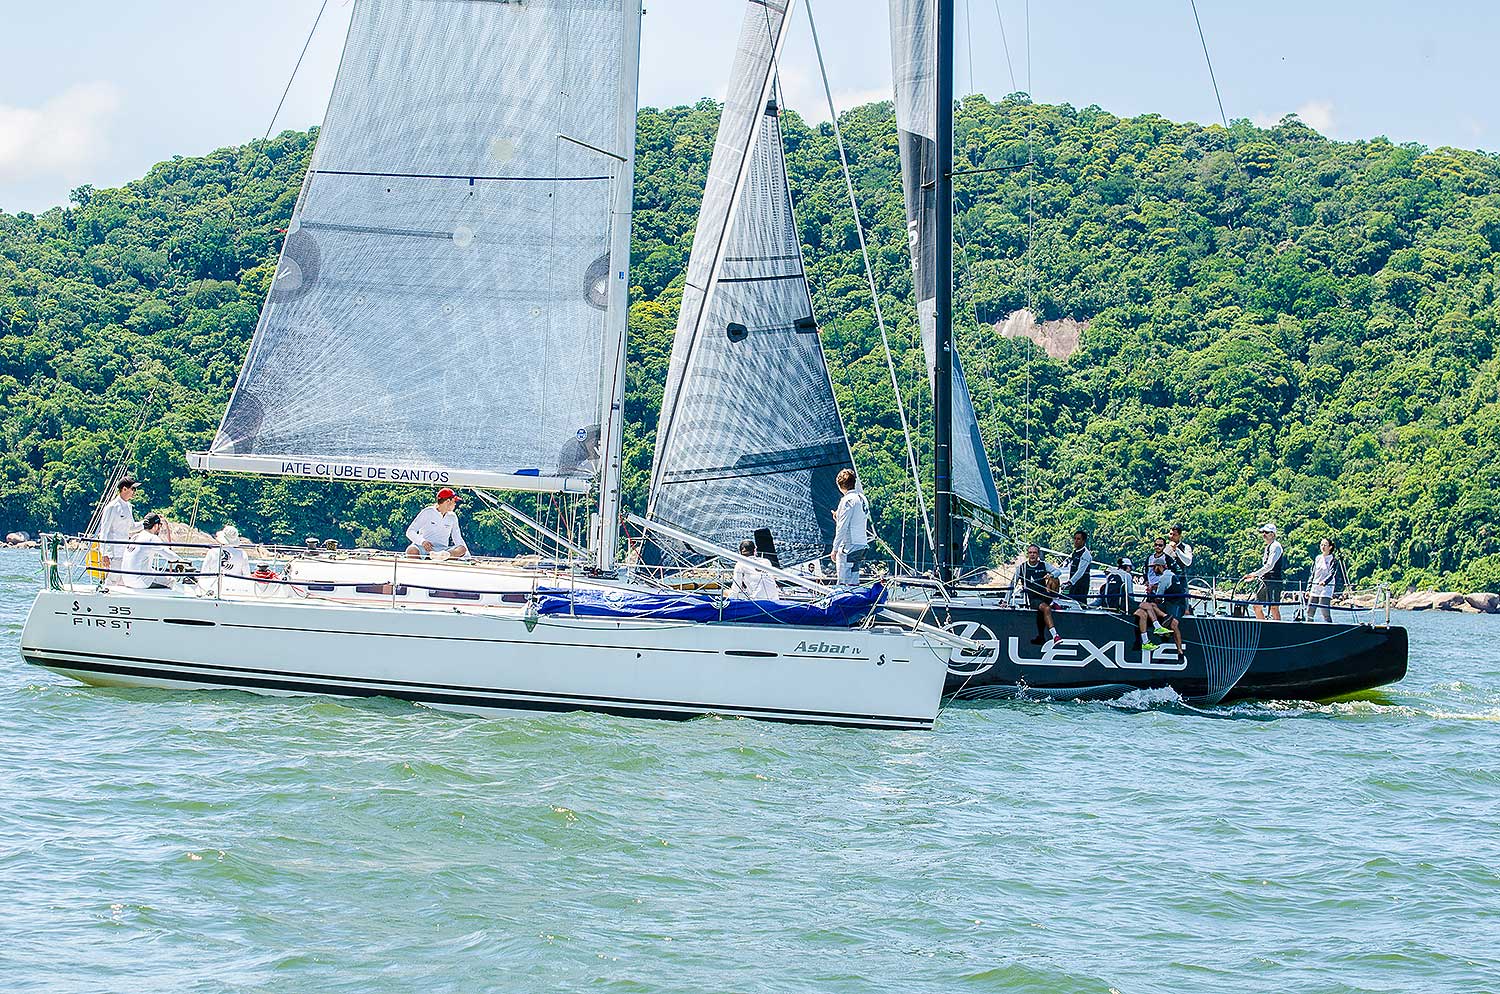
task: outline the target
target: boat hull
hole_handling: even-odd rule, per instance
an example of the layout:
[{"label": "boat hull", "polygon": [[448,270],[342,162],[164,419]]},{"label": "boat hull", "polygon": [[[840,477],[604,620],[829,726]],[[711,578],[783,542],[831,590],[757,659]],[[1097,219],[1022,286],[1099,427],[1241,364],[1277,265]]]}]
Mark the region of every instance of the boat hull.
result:
[{"label": "boat hull", "polygon": [[1063,698],[1113,698],[1132,691],[1168,688],[1190,701],[1217,703],[1245,699],[1324,699],[1372,689],[1404,678],[1408,655],[1407,632],[1398,626],[1258,620],[1215,616],[1189,616],[1181,623],[1186,659],[1179,657],[1168,636],[1154,652],[1143,652],[1135,625],[1121,615],[1102,611],[1060,612],[1055,617],[1062,643],[1050,649],[1034,645],[1035,617],[1031,610],[995,605],[944,605],[909,602],[890,605],[902,612],[996,644],[999,651],[970,665],[955,656],[944,693],[964,698],[1007,697],[1022,693]]},{"label": "boat hull", "polygon": [[635,717],[681,719],[714,713],[789,722],[884,728],[931,729],[937,713],[949,650],[896,627],[858,630],[526,617],[519,611],[412,610],[276,601],[262,603],[145,592],[81,592],[47,589],[38,594],[21,637],[26,661],[93,685],[187,689],[235,689],[271,695],[387,696],[454,711],[485,715],[586,710]]}]

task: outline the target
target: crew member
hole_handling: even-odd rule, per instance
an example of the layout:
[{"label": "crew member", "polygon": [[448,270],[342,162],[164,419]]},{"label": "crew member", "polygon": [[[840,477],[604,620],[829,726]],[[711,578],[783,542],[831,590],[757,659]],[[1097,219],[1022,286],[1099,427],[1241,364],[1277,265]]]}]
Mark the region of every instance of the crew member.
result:
[{"label": "crew member", "polygon": [[1168,570],[1174,576],[1173,585],[1167,594],[1164,606],[1169,614],[1180,621],[1189,609],[1189,588],[1187,572],[1193,561],[1194,554],[1192,547],[1183,540],[1183,530],[1181,525],[1173,525],[1169,531],[1169,540],[1165,548]]},{"label": "crew member", "polygon": [[1261,568],[1243,575],[1242,581],[1259,580],[1259,585],[1254,596],[1254,609],[1257,619],[1265,620],[1268,611],[1271,620],[1281,620],[1279,607],[1285,570],[1285,555],[1282,545],[1277,539],[1277,529],[1273,523],[1267,522],[1260,527],[1259,532],[1265,544]]},{"label": "crew member", "polygon": [[[225,576],[249,577],[251,569],[248,555],[242,547],[243,540],[234,524],[228,524],[215,534],[215,539],[222,547],[210,554],[217,556],[218,562],[217,572]],[[204,573],[211,572],[205,563]]]},{"label": "crew member", "polygon": [[1119,558],[1115,567],[1104,566],[1105,580],[1096,599],[1096,606],[1124,613],[1132,611],[1134,588],[1132,574],[1133,564],[1129,558]]},{"label": "crew member", "polygon": [[1047,586],[1047,577],[1062,579],[1062,571],[1042,560],[1040,547],[1034,543],[1027,546],[1025,560],[1018,566],[1017,577],[1029,607],[1036,612],[1037,636],[1031,640],[1033,645],[1054,645],[1061,640],[1052,617],[1052,595]]},{"label": "crew member", "polygon": [[[728,596],[733,599],[762,600],[779,600],[780,591],[773,577],[763,569],[757,566],[738,561],[734,567],[732,584]],[[739,551],[740,555],[769,565],[769,561],[757,554],[757,548],[753,539],[746,539],[740,543]]]},{"label": "crew member", "polygon": [[[133,477],[127,476],[117,482],[117,495],[105,505],[96,534],[99,545],[100,567],[107,572],[113,561],[123,558],[134,524],[132,502],[138,491],[139,483]],[[106,582],[117,582],[121,579],[119,573],[107,574]]]},{"label": "crew member", "polygon": [[1152,652],[1158,647],[1148,634],[1148,626],[1154,626],[1155,635],[1173,635],[1180,660],[1186,658],[1178,620],[1165,610],[1164,601],[1175,579],[1162,559],[1149,564],[1147,579],[1147,597],[1133,613],[1138,625],[1143,652]]},{"label": "crew member", "polygon": [[136,537],[134,543],[126,547],[123,560],[124,585],[136,589],[171,588],[171,580],[169,574],[162,573],[157,564],[160,560],[183,561],[165,543],[161,535],[163,520],[158,512],[150,512],[143,519],[143,529]]},{"label": "crew member", "polygon": [[1325,622],[1332,622],[1331,604],[1338,585],[1338,565],[1336,555],[1336,544],[1331,537],[1324,537],[1320,542],[1320,554],[1316,557],[1310,578],[1308,593],[1310,610],[1309,619],[1316,620],[1320,609]]},{"label": "crew member", "polygon": [[597,467],[600,454],[599,449],[602,431],[601,426],[596,424],[578,430],[575,437],[566,442],[560,452],[557,476],[572,476],[577,475],[592,476]]},{"label": "crew member", "polygon": [[869,508],[865,496],[858,490],[856,474],[852,469],[846,468],[837,473],[836,482],[843,495],[835,513],[836,528],[832,548],[832,555],[837,568],[838,584],[843,585],[857,585],[859,581],[859,565],[864,560],[868,547],[868,530]]},{"label": "crew member", "polygon": [[1166,539],[1158,537],[1153,543],[1153,549],[1146,559],[1144,577],[1149,583],[1152,567],[1160,562],[1163,566],[1167,566]]},{"label": "crew member", "polygon": [[407,556],[414,558],[434,557],[443,559],[466,557],[469,553],[460,530],[456,508],[459,499],[453,489],[443,488],[436,493],[435,504],[425,508],[414,518],[406,533],[411,544],[406,551]]},{"label": "crew member", "polygon": [[1081,605],[1086,604],[1090,586],[1092,562],[1092,554],[1086,545],[1088,537],[1084,530],[1080,529],[1073,534],[1073,550],[1068,560],[1067,589],[1068,596]]}]

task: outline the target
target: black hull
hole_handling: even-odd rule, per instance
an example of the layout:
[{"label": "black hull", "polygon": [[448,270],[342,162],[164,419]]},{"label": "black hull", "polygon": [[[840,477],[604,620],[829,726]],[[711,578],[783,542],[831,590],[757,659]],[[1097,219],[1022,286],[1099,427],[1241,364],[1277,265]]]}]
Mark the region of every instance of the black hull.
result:
[{"label": "black hull", "polygon": [[[1065,699],[1117,697],[1132,691],[1168,688],[1190,701],[1214,704],[1238,700],[1319,700],[1368,690],[1401,680],[1407,670],[1408,646],[1406,629],[1394,626],[1283,621],[1271,622],[1214,616],[1188,616],[1181,625],[1187,660],[1179,659],[1168,635],[1155,653],[1142,653],[1134,624],[1121,615],[1102,611],[1058,612],[1055,619],[1063,644],[1049,651],[1030,643],[1037,631],[1032,610],[987,605],[941,607],[937,605],[896,603],[889,606],[935,624],[963,629],[976,624],[992,632],[999,651],[969,664],[957,659],[950,667],[944,694],[964,699],[1011,697],[1021,693]],[[969,637],[989,639],[981,630]]]}]

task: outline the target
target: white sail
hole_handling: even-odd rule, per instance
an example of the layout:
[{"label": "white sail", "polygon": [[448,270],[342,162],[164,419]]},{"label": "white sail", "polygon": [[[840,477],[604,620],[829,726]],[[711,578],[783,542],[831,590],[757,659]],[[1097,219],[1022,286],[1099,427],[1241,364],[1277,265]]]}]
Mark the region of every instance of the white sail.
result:
[{"label": "white sail", "polygon": [[[933,0],[889,0],[896,115],[919,323],[931,379],[936,363],[936,277],[934,231],[936,223],[935,181],[938,166],[936,151],[936,51],[935,14]],[[956,344],[952,356],[952,488],[970,515],[993,527],[999,525],[1000,503]]]},{"label": "white sail", "polygon": [[347,480],[427,482],[542,490],[585,490],[599,469],[601,438],[608,442],[625,308],[634,106],[638,0],[358,0],[323,129],[287,233],[278,269],[238,382],[210,452],[189,457],[197,467]]},{"label": "white sail", "polygon": [[831,388],[807,283],[787,177],[775,85],[775,63],[788,26],[788,7],[764,0],[749,0],[695,235],[658,430],[649,517],[732,549],[760,528],[770,528],[784,564],[799,563],[826,554],[832,538],[837,472],[852,465],[844,428]]}]

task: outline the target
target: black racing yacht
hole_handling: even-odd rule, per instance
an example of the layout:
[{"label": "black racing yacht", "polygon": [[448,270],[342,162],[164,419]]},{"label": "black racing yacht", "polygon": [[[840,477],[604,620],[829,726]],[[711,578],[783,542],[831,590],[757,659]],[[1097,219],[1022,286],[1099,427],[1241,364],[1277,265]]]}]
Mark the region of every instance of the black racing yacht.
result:
[{"label": "black racing yacht", "polygon": [[[954,0],[896,0],[893,33],[897,121],[917,298],[933,388],[935,583],[894,590],[891,607],[952,630],[986,646],[986,650],[954,655],[945,692],[964,699],[1028,694],[1061,698],[1114,697],[1132,691],[1170,688],[1189,701],[1213,704],[1240,699],[1320,699],[1359,692],[1400,680],[1408,667],[1407,632],[1390,623],[1388,611],[1366,611],[1367,621],[1329,622],[1260,620],[1242,615],[1243,605],[1199,596],[1181,626],[1184,654],[1171,644],[1144,650],[1130,613],[1096,608],[1061,610],[1054,616],[1060,639],[1044,646],[1034,644],[1035,614],[1010,591],[954,585],[955,563],[960,562],[964,521],[998,520],[999,505],[952,334]],[[935,46],[922,21],[935,12]]]}]

